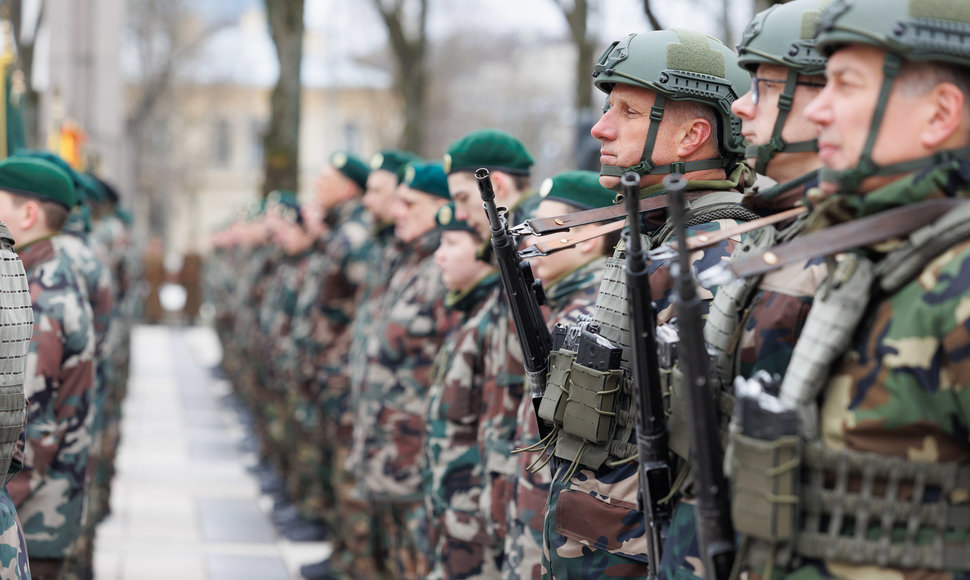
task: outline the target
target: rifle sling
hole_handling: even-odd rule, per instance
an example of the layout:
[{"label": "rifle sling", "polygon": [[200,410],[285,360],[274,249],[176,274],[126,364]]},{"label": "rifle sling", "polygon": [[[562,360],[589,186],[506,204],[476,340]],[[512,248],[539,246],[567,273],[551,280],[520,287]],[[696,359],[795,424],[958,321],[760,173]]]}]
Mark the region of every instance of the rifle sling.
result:
[{"label": "rifle sling", "polygon": [[591,228],[585,235],[568,237],[568,232],[562,232],[563,235],[552,239],[541,239],[531,246],[520,251],[519,254],[520,259],[526,259],[535,257],[544,256],[573,247],[579,244],[622,229],[625,224],[625,220],[620,220]]},{"label": "rifle sling", "polygon": [[[597,208],[546,218],[540,218],[530,219],[512,229],[514,234],[519,234],[516,229],[526,225],[526,229],[523,233],[540,236],[566,231],[573,227],[626,217],[626,212],[622,203],[611,206]],[[669,201],[666,194],[662,194],[641,199],[639,203],[639,213],[653,211],[669,207]],[[701,191],[687,195],[687,200],[692,201],[710,192],[706,191]]]},{"label": "rifle sling", "polygon": [[[688,251],[694,251],[711,247],[727,239],[771,225],[793,219],[807,212],[807,207],[800,206],[747,222],[743,222],[733,227],[711,233],[704,232],[689,238],[687,244]],[[675,241],[670,243],[672,249],[678,248]]]},{"label": "rifle sling", "polygon": [[958,205],[966,202],[959,199],[937,199],[892,209],[869,216],[822,229],[766,251],[739,258],[730,262],[727,266],[733,274],[740,278],[761,274],[816,257],[829,256],[851,249],[870,245],[907,235],[918,229],[931,223]]}]

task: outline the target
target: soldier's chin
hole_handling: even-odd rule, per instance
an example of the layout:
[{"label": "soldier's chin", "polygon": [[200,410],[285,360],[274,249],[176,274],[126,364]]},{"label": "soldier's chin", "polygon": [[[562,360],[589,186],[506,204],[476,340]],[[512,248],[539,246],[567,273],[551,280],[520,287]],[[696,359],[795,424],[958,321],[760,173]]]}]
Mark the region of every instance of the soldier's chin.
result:
[{"label": "soldier's chin", "polygon": [[599,181],[600,185],[607,189],[619,192],[620,188],[620,178],[610,175],[604,175],[600,174]]}]

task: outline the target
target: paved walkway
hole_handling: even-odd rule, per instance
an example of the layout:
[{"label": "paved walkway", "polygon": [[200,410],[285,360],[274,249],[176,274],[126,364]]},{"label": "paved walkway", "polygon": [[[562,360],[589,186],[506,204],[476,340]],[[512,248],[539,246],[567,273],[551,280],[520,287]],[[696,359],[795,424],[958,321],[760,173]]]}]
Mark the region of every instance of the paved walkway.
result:
[{"label": "paved walkway", "polygon": [[269,517],[272,500],[260,494],[258,483],[246,468],[256,462],[253,452],[242,443],[246,432],[226,398],[231,386],[208,372],[220,358],[220,347],[214,334],[209,328],[141,326],[133,332],[131,380],[123,417],[122,436],[111,503],[113,512],[97,529],[95,564],[96,580],[289,580],[299,578],[299,565],[320,560],[330,551],[328,543],[293,543],[279,536]]}]

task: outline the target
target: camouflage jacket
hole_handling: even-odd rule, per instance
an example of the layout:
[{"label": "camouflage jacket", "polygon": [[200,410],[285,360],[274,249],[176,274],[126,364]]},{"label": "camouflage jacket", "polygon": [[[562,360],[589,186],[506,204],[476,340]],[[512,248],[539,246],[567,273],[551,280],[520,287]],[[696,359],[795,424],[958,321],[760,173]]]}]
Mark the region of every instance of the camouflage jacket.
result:
[{"label": "camouflage jacket", "polygon": [[368,342],[368,357],[360,405],[356,409],[353,453],[359,454],[361,472],[356,475],[371,498],[380,501],[414,502],[422,499],[420,460],[423,445],[426,398],[430,383],[431,366],[445,336],[453,330],[458,316],[444,306],[445,289],[441,279],[441,271],[432,257],[441,235],[434,231],[413,242],[405,253],[405,259],[395,271],[382,302],[380,323]]},{"label": "camouflage jacket", "polygon": [[72,265],[91,306],[94,317],[94,330],[96,342],[96,354],[98,359],[106,358],[108,354],[105,350],[105,339],[109,331],[114,305],[113,283],[111,273],[94,252],[89,243],[78,234],[72,233],[61,233],[52,238],[55,251],[66,256]]},{"label": "camouflage jacket", "polygon": [[7,485],[17,506],[32,557],[60,558],[66,555],[81,531],[81,511],[91,434],[93,382],[95,372],[93,317],[80,282],[66,258],[57,254],[51,239],[47,238],[32,243],[21,249],[21,257],[27,273],[34,314],[34,328],[26,365],[25,389],[29,402],[26,448],[23,473]]},{"label": "camouflage jacket", "polygon": [[[502,573],[505,579],[537,578],[540,574],[543,522],[552,476],[550,467],[542,464],[548,453],[520,451],[517,456],[518,468],[512,479]],[[605,257],[599,257],[551,282],[545,290],[545,313],[550,329],[558,323],[569,325],[578,322],[581,317],[592,314],[606,261]],[[536,445],[540,439],[534,405],[531,396],[523,396],[518,409],[514,439],[515,449],[525,449]]]},{"label": "camouflage jacket", "polygon": [[[638,577],[646,574],[647,554],[643,516],[637,506],[638,482],[638,463],[634,460],[614,467],[605,466],[597,470],[581,468],[563,484],[571,468],[568,462],[563,462],[554,475],[554,483],[550,492],[545,519],[544,572],[554,577]],[[627,258],[621,244],[609,260],[597,300],[594,320],[608,320],[610,293],[625,291],[623,268]],[[673,318],[673,281],[667,262],[650,262],[650,282],[659,324]],[[693,252],[689,257],[696,272],[728,258],[741,238],[735,237],[710,248]],[[652,248],[670,239],[670,228],[665,216],[658,212],[644,216],[647,247]],[[727,180],[707,181],[687,181],[687,191],[727,192],[737,190],[742,174],[739,167]],[[731,227],[738,223],[732,219],[716,219],[709,222],[688,226],[687,237]],[[615,409],[618,415],[632,413],[632,398],[620,398]],[[716,289],[698,285],[698,296],[705,304],[711,300]],[[657,194],[663,191],[660,184],[640,191],[641,198]],[[625,357],[620,367],[628,369],[629,363]],[[608,278],[622,282],[608,284]]]},{"label": "camouflage jacket", "polygon": [[478,314],[488,297],[499,284],[498,274],[493,272],[456,300],[449,300],[449,307],[461,313],[460,327],[446,338],[432,368],[432,381],[428,396],[424,458],[425,500],[433,528],[453,541],[485,545],[490,543],[479,507],[483,476],[482,462],[477,441],[479,417],[482,407],[485,350],[490,342],[491,327]]},{"label": "camouflage jacket", "polygon": [[[823,444],[828,448],[904,458],[916,462],[954,462],[965,466],[970,464],[970,376],[967,370],[970,342],[966,329],[970,323],[970,312],[965,307],[970,296],[970,241],[959,242],[929,262],[908,282],[889,294],[874,291],[848,350],[834,366],[822,395],[819,417]],[[865,196],[845,195],[838,211],[827,211],[833,223],[854,217],[859,218],[924,200],[951,197],[970,198],[970,161],[956,161],[912,174]],[[873,577],[932,578],[968,577],[970,573],[953,574],[916,569],[889,569],[828,561],[805,565],[794,573],[806,578],[856,577],[864,573]],[[886,250],[885,244],[863,249],[872,259],[878,261]],[[926,521],[916,537],[919,544],[924,533],[938,524]],[[952,538],[965,552],[968,539],[964,536]],[[951,497],[950,502],[966,504],[966,489],[962,499]],[[928,491],[925,501],[936,501]],[[903,492],[897,502],[908,502]],[[870,525],[879,526],[879,516]]]},{"label": "camouflage jacket", "polygon": [[17,517],[16,508],[5,486],[0,493],[0,577],[12,580],[29,580],[28,556],[25,536],[21,525]]}]

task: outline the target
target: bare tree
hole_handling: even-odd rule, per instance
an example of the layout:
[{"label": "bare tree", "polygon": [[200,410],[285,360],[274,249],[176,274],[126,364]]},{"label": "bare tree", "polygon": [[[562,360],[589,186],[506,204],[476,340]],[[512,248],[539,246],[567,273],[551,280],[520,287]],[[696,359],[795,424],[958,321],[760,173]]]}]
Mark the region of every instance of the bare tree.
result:
[{"label": "bare tree", "polygon": [[[43,0],[37,0],[39,6],[36,10],[36,21],[29,23],[24,22],[23,0],[7,0],[3,6],[5,11],[9,10],[9,16],[13,29],[13,35],[18,57],[18,62],[26,82],[22,108],[24,119],[25,131],[28,141],[28,146],[33,147],[38,146],[36,140],[41,138],[42,133],[39,124],[39,115],[40,93],[36,91],[32,84],[32,71],[34,56],[34,42],[43,17],[46,4]],[[25,28],[32,31],[28,38],[24,38],[23,32]]]},{"label": "bare tree", "polygon": [[397,89],[403,97],[404,126],[399,146],[405,149],[418,152],[422,151],[425,139],[424,126],[424,111],[426,95],[427,72],[426,67],[427,43],[427,8],[428,0],[372,0],[387,28],[391,47],[396,62],[395,83]]},{"label": "bare tree", "polygon": [[163,236],[167,227],[166,209],[173,185],[171,176],[181,174],[175,166],[173,133],[177,114],[174,95],[177,73],[213,34],[228,25],[228,21],[212,22],[203,27],[185,25],[188,17],[186,8],[181,1],[163,2],[152,0],[128,0],[128,42],[137,59],[139,79],[131,86],[132,102],[126,121],[126,132],[130,141],[132,182],[136,191],[133,199],[136,218],[136,235],[143,239],[146,235]]},{"label": "bare tree", "polygon": [[571,40],[577,51],[577,57],[574,70],[575,76],[574,104],[577,111],[581,111],[590,107],[592,103],[591,83],[589,79],[594,57],[594,39],[587,34],[588,20],[588,7],[587,0],[555,0],[563,12],[568,25]]},{"label": "bare tree", "polygon": [[299,136],[301,89],[300,71],[302,59],[302,46],[304,27],[304,0],[265,0],[267,15],[272,37],[279,59],[279,78],[270,98],[270,120],[264,139],[264,181],[262,191],[264,195],[275,189],[298,191],[299,157]]},{"label": "bare tree", "polygon": [[785,3],[788,0],[754,0],[754,13],[760,12],[768,8],[773,5]]},{"label": "bare tree", "polygon": [[646,15],[651,26],[655,30],[662,30],[664,27],[657,18],[652,9],[651,2],[650,0],[643,0],[644,9],[645,15]]}]

